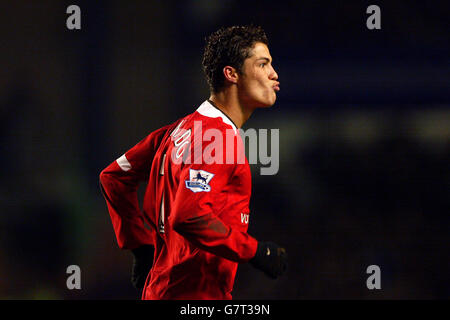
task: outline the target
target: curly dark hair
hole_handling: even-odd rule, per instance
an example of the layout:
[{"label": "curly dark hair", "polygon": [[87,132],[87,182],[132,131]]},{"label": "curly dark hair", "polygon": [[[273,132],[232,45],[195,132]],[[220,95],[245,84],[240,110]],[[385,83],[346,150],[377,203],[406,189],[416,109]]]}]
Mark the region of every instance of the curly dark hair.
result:
[{"label": "curly dark hair", "polygon": [[240,74],[244,60],[250,56],[251,50],[256,42],[260,42],[268,45],[268,39],[263,29],[259,26],[247,25],[249,26],[239,26],[223,27],[218,30],[207,37],[202,62],[203,70],[211,92],[215,93],[224,87],[224,83],[225,79],[223,73],[223,68],[228,65],[234,67]]}]

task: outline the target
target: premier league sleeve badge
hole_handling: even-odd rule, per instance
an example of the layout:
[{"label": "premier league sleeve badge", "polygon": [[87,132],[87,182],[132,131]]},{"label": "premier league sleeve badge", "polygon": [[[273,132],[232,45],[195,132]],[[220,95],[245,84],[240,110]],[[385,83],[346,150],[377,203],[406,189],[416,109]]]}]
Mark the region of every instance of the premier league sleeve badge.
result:
[{"label": "premier league sleeve badge", "polygon": [[198,170],[190,169],[189,174],[189,180],[185,180],[186,186],[186,187],[195,193],[196,192],[209,192],[211,189],[209,183],[214,176],[214,174],[208,172],[203,170]]}]

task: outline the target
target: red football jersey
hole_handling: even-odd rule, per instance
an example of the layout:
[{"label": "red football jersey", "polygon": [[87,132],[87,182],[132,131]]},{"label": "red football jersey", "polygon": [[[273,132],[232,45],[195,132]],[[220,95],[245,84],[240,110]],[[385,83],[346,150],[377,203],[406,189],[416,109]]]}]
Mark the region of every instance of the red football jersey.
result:
[{"label": "red football jersey", "polygon": [[[244,151],[243,142],[235,125],[227,116],[207,100],[193,113],[171,124],[153,132],[102,171],[100,175],[102,190],[106,200],[118,243],[120,248],[133,249],[144,244],[152,244],[155,248],[154,261],[142,293],[142,299],[230,299],[238,263],[247,262],[255,255],[258,241],[247,233],[249,218],[249,204],[251,193],[251,173]],[[142,180],[148,183],[141,212],[137,198],[137,187]],[[149,228],[144,227],[144,222],[148,222]]]}]

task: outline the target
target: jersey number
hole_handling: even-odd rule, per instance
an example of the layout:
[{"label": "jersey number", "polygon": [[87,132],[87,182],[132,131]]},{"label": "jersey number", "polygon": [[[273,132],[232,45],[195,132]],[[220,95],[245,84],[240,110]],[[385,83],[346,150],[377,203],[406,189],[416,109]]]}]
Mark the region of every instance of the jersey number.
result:
[{"label": "jersey number", "polygon": [[[164,215],[165,217],[164,208],[164,189],[163,192],[161,199],[160,212],[159,217],[158,228],[160,233],[164,233]],[[166,156],[164,153],[163,158],[160,166],[159,175],[162,177],[159,179],[163,179],[162,176],[164,176],[164,168]]]}]

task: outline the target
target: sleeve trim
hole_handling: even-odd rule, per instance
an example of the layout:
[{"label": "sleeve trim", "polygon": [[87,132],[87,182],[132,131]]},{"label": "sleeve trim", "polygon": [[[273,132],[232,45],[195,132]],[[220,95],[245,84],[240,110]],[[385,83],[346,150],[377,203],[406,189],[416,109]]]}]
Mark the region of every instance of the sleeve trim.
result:
[{"label": "sleeve trim", "polygon": [[132,167],[130,163],[124,154],[116,160],[117,163],[122,170],[126,172],[129,171]]}]

